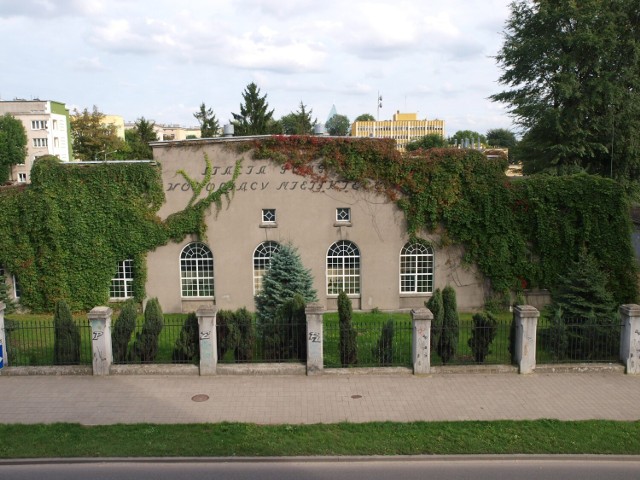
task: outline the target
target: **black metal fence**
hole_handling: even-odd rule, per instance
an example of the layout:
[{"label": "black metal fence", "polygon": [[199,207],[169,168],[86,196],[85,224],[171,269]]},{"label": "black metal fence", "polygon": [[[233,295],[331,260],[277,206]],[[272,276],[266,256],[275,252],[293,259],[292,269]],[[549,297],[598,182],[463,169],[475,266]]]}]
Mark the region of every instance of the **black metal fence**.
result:
[{"label": "black metal fence", "polygon": [[92,361],[91,328],[87,321],[75,321],[79,335],[79,341],[67,342],[61,342],[57,346],[56,331],[53,320],[14,320],[5,318],[5,333],[7,362],[8,366],[35,366],[58,365],[90,365]]},{"label": "black metal fence", "polygon": [[511,326],[510,322],[498,322],[494,327],[480,326],[475,326],[472,320],[459,321],[459,326],[454,329],[442,329],[439,334],[432,329],[431,344],[431,366],[446,365],[467,365],[478,364],[507,365],[511,364],[511,358],[509,350],[509,334]]},{"label": "black metal fence", "polygon": [[615,316],[607,318],[568,318],[560,316],[548,317],[541,317],[538,323],[536,340],[537,344],[536,363],[561,363],[618,362],[620,353],[621,320]]}]

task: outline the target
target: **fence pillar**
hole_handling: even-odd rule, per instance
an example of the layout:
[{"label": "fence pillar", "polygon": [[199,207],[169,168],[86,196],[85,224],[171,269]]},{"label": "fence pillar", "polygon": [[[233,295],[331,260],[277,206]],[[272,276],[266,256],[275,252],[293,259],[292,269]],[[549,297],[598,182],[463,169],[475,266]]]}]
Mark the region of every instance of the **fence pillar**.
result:
[{"label": "fence pillar", "polygon": [[518,365],[520,374],[526,374],[531,373],[535,370],[536,364],[536,345],[537,323],[540,313],[535,307],[527,305],[517,305],[514,310],[516,331],[515,342],[515,359]]},{"label": "fence pillar", "polygon": [[[6,304],[0,301],[0,368],[8,365],[8,357],[6,341],[5,330],[4,313],[6,308]],[[4,281],[1,277],[0,281]]]},{"label": "fence pillar", "polygon": [[413,374],[430,374],[430,362],[431,350],[430,345],[431,325],[433,318],[432,312],[426,308],[422,308],[411,311],[412,323],[412,352]]},{"label": "fence pillar", "polygon": [[91,327],[92,342],[93,370],[93,375],[98,376],[109,375],[110,367],[113,361],[111,331],[112,308],[102,306],[93,308],[87,315],[89,323]]},{"label": "fence pillar", "polygon": [[625,366],[625,370],[627,374],[640,374],[640,305],[633,304],[621,305],[619,310],[621,315],[622,325],[621,335],[620,358]]},{"label": "fence pillar", "polygon": [[307,323],[307,365],[306,369],[307,375],[315,375],[322,374],[324,366],[323,359],[323,321],[324,305],[317,303],[310,303],[305,307],[305,312]]},{"label": "fence pillar", "polygon": [[198,319],[199,333],[200,360],[199,369],[200,375],[216,375],[218,358],[217,357],[217,340],[216,323],[217,309],[214,307],[199,307],[196,313]]}]

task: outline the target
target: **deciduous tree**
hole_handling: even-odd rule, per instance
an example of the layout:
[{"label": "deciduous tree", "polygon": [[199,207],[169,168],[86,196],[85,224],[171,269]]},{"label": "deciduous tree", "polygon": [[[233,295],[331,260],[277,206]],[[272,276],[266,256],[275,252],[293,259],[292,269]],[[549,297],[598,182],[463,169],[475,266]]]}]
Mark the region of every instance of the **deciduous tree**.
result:
[{"label": "deciduous tree", "polygon": [[71,116],[71,129],[73,144],[73,150],[76,158],[85,161],[108,159],[109,155],[125,148],[125,143],[116,135],[116,127],[111,124],[107,124],[103,122],[105,116],[95,105],[90,113],[86,108],[80,113],[76,108]]},{"label": "deciduous tree", "polygon": [[333,136],[348,136],[350,127],[351,124],[347,116],[339,114],[335,114],[325,123],[325,127],[328,133]]},{"label": "deciduous tree", "polygon": [[433,133],[413,140],[408,143],[405,147],[407,151],[415,151],[421,149],[439,148],[446,147],[448,144],[446,140],[439,134]]},{"label": "deciduous tree", "polygon": [[318,123],[316,119],[312,120],[312,109],[307,110],[307,107],[301,100],[299,108],[296,112],[292,112],[282,117],[280,121],[282,125],[283,133],[291,135],[308,135],[313,133],[313,127]]},{"label": "deciduous tree", "polygon": [[24,163],[27,153],[27,135],[21,121],[16,119],[8,113],[0,117],[0,185],[9,179],[12,165]]},{"label": "deciduous tree", "polygon": [[357,117],[356,117],[355,121],[374,121],[376,120],[374,116],[370,114],[366,113],[364,114],[362,114]]}]

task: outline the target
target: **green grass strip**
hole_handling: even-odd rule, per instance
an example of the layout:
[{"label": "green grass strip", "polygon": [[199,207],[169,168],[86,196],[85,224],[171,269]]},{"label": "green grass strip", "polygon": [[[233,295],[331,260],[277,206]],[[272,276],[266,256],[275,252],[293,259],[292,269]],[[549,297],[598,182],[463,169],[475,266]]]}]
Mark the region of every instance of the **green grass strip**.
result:
[{"label": "green grass strip", "polygon": [[640,454],[640,422],[596,421],[567,422],[552,420],[533,421],[376,423],[356,424],[352,423],[301,425],[261,425],[236,423],[169,425],[144,424],[128,425],[84,426],[77,424],[0,424],[0,458],[87,457],[209,456],[261,456],[473,454]]}]

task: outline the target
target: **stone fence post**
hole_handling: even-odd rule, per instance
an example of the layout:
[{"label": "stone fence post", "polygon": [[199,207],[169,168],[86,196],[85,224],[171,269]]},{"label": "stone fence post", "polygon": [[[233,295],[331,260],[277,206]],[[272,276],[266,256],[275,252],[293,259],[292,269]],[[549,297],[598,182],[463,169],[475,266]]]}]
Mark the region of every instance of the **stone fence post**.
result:
[{"label": "stone fence post", "polygon": [[112,309],[104,306],[94,307],[87,315],[89,323],[91,327],[92,342],[93,368],[93,376],[102,376],[109,375],[111,365],[113,361],[112,347],[111,328]]},{"label": "stone fence post", "polygon": [[216,375],[218,358],[217,357],[217,342],[216,321],[217,311],[216,307],[199,307],[196,313],[198,319],[199,333],[200,361],[199,369],[200,375]]},{"label": "stone fence post", "polygon": [[520,375],[531,373],[535,370],[536,364],[536,345],[537,323],[540,313],[535,307],[527,305],[517,305],[514,310],[516,331],[515,342],[515,359],[518,365]]},{"label": "stone fence post", "polygon": [[431,349],[430,347],[431,325],[433,318],[432,312],[426,308],[422,308],[411,311],[412,323],[412,352],[413,374],[426,374],[430,373],[430,361]]},{"label": "stone fence post", "polygon": [[[4,314],[6,307],[5,303],[0,301],[0,355],[1,359],[0,362],[0,366],[8,366],[8,358],[6,341],[5,330]],[[0,281],[2,281],[1,277]]]},{"label": "stone fence post", "polygon": [[322,374],[324,366],[323,361],[323,320],[324,306],[318,303],[310,303],[305,307],[305,312],[307,323],[307,365],[306,369],[307,375],[315,375]]},{"label": "stone fence post", "polygon": [[640,305],[633,304],[621,305],[619,310],[621,315],[622,324],[621,335],[620,358],[625,366],[625,372],[628,374],[640,374]]}]

